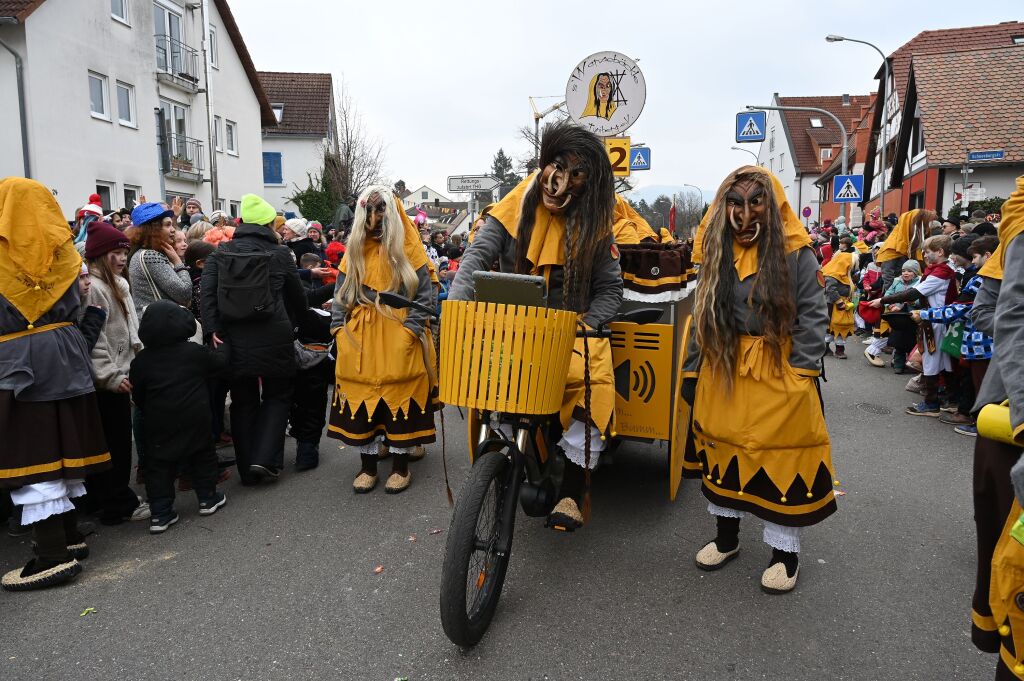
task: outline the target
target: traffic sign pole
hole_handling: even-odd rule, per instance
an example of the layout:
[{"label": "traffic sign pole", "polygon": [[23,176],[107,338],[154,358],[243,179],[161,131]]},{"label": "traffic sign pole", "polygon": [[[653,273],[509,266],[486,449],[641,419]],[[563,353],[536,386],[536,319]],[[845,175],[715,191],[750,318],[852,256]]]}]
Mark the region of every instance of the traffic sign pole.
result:
[{"label": "traffic sign pole", "polygon": [[784,106],[757,106],[747,105],[747,109],[752,112],[760,110],[799,111],[815,112],[825,115],[832,119],[840,129],[842,137],[842,174],[846,175],[848,171],[848,137],[846,129],[842,122],[835,115],[828,111],[823,109],[812,107]]}]

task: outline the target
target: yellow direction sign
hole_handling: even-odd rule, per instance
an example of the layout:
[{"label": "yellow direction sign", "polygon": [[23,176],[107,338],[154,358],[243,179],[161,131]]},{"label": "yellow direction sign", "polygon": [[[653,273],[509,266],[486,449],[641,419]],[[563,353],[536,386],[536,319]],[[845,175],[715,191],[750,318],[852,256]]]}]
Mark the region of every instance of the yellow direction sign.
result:
[{"label": "yellow direction sign", "polygon": [[630,166],[629,162],[630,154],[630,137],[604,138],[605,145],[612,167],[614,176],[630,176]]}]

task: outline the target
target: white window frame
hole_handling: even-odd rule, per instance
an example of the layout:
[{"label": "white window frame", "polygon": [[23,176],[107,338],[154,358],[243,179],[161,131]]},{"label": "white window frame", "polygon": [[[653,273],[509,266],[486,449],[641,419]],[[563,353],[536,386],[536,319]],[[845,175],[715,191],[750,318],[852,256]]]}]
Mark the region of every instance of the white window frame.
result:
[{"label": "white window frame", "polygon": [[[238,130],[237,123],[231,120],[225,119],[225,137],[224,144],[226,151],[229,155],[237,156],[239,155],[238,146]],[[229,137],[228,132],[229,128],[231,130],[231,134]]]},{"label": "white window frame", "polygon": [[832,160],[832,149],[829,147],[824,147],[819,150],[819,157],[822,162]]},{"label": "white window frame", "polygon": [[[107,208],[103,208],[104,211],[113,211],[117,209],[115,203],[115,198],[117,191],[117,186],[115,182],[102,180],[96,180],[95,183],[97,194],[100,195],[99,190],[101,187],[107,189],[109,196],[109,204]],[[102,194],[100,204],[102,209]]]},{"label": "white window frame", "polygon": [[778,170],[781,172],[784,171],[784,161],[785,155],[784,153],[780,153],[779,158],[779,166]]},{"label": "white window frame", "polygon": [[774,126],[770,128],[769,141],[769,152],[774,152],[775,148],[775,128]]},{"label": "white window frame", "polygon": [[217,30],[216,26],[210,24],[210,30],[208,36],[208,59],[209,57],[211,67],[219,70],[219,46]]},{"label": "white window frame", "polygon": [[[124,208],[128,209],[130,211],[135,207],[134,202],[139,200],[140,196],[142,195],[140,186],[125,184],[123,187],[122,197],[125,202]],[[129,201],[127,196],[128,192],[134,193],[134,201]]]},{"label": "white window frame", "polygon": [[[118,122],[121,126],[138,129],[136,111],[136,100],[134,86],[128,83],[121,81],[115,81],[115,88],[118,112]],[[121,110],[119,92],[120,89],[125,89],[128,93],[128,112],[129,118],[123,118]]]},{"label": "white window frame", "polygon": [[240,216],[240,201],[229,201],[229,207],[228,214],[233,218]]},{"label": "white window frame", "polygon": [[823,128],[823,123],[821,118],[816,117],[812,117],[809,119],[811,128]]},{"label": "white window frame", "polygon": [[220,116],[214,115],[214,135],[215,151],[223,153],[223,144],[222,142],[224,138],[223,120]]},{"label": "white window frame", "polygon": [[285,105],[282,103],[271,103],[271,107],[276,119],[278,124],[282,123],[284,111]]},{"label": "white window frame", "polygon": [[122,0],[123,15],[119,15],[114,12],[113,0],[111,1],[111,18],[116,21],[130,27],[131,26],[129,18],[129,0]]},{"label": "white window frame", "polygon": [[[88,72],[90,111],[90,115],[96,119],[111,122],[110,111],[109,80],[107,76],[90,70]],[[100,113],[92,110],[92,96],[91,81],[95,78],[101,85],[101,95],[104,112]]]}]

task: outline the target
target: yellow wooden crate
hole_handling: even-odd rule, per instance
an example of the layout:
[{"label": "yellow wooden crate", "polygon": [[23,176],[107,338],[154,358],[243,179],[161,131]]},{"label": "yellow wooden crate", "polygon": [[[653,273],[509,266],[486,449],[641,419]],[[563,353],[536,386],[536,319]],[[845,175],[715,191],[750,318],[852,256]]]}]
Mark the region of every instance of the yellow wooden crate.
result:
[{"label": "yellow wooden crate", "polygon": [[576,315],[572,312],[536,307],[465,301],[446,301],[442,303],[440,376],[440,399],[444,403],[463,407],[529,415],[549,414],[558,411],[561,405],[576,332]]}]

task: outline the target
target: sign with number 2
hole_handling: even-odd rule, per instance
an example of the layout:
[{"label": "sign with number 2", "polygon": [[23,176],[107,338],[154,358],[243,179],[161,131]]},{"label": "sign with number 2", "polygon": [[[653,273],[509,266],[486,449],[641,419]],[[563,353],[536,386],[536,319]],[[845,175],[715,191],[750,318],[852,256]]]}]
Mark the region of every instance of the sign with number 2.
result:
[{"label": "sign with number 2", "polygon": [[614,175],[617,176],[630,176],[630,171],[629,159],[630,155],[630,137],[618,137],[616,138],[605,138],[605,144]]}]

